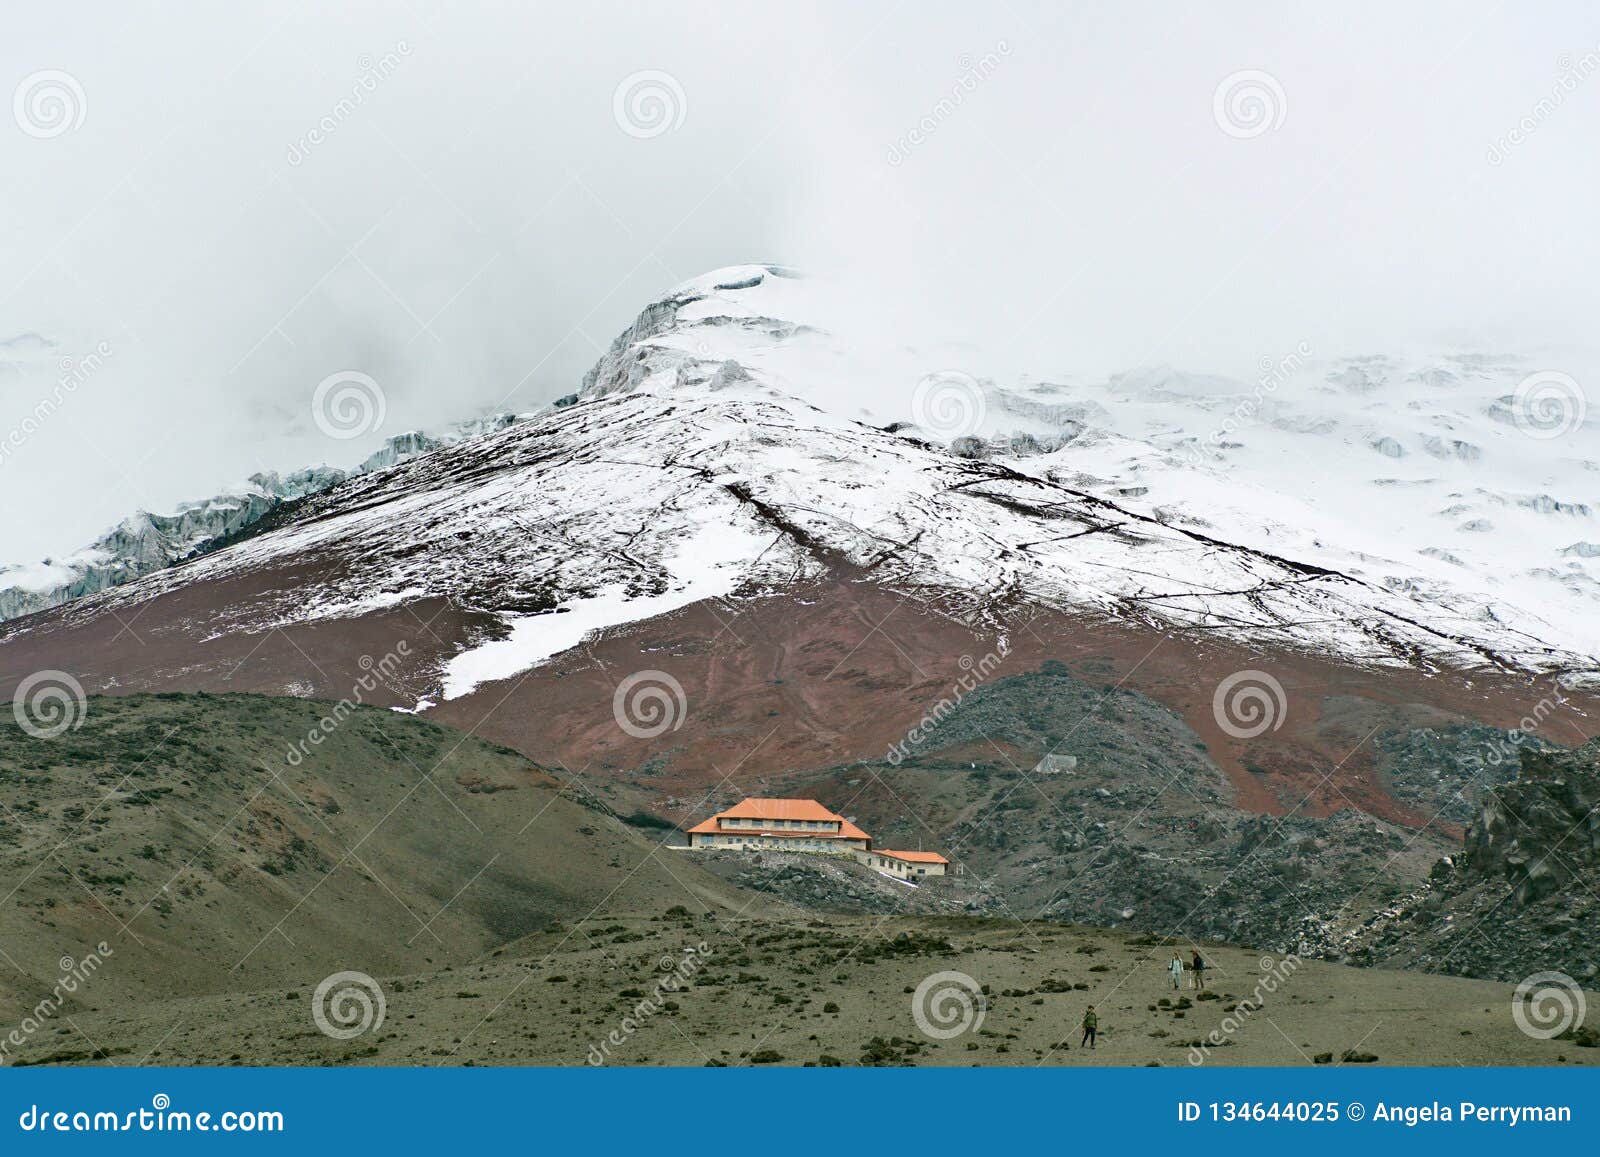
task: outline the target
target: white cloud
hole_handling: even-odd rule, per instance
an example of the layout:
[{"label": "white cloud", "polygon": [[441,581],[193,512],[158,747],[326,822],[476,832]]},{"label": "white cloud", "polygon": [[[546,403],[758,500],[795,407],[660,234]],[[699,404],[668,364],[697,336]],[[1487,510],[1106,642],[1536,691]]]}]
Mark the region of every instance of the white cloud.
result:
[{"label": "white cloud", "polygon": [[[1589,225],[1598,88],[1581,87],[1499,166],[1485,161],[1492,141],[1551,88],[1561,64],[1595,49],[1592,21],[1578,3],[1529,10],[1441,3],[1392,11],[1033,3],[994,6],[838,4],[789,9],[693,5],[256,4],[134,11],[113,3],[43,7],[12,15],[0,62],[8,88],[45,69],[70,74],[82,92],[81,122],[56,136],[0,132],[6,212],[0,242],[0,338],[36,330],[78,354],[110,341],[117,359],[3,466],[4,489],[31,499],[0,508],[0,562],[31,559],[79,546],[131,508],[204,495],[258,468],[359,460],[381,436],[499,406],[528,408],[566,391],[643,302],[673,282],[736,260],[777,259],[851,274],[856,318],[917,340],[972,341],[1038,372],[1100,372],[1154,360],[1248,373],[1259,357],[1306,340],[1327,351],[1463,338],[1513,347],[1579,337],[1593,312],[1600,237]],[[365,439],[327,439],[309,409],[318,382],[345,370],[367,374],[384,388],[385,425]],[[1219,81],[1244,69],[1267,72],[1281,85],[1288,112],[1272,131],[1243,139],[1218,130],[1212,104]],[[616,121],[617,86],[636,73],[669,75],[683,96],[663,131],[629,132]],[[0,372],[0,428],[36,405],[40,378]],[[936,130],[890,165],[894,145],[926,119]]]}]

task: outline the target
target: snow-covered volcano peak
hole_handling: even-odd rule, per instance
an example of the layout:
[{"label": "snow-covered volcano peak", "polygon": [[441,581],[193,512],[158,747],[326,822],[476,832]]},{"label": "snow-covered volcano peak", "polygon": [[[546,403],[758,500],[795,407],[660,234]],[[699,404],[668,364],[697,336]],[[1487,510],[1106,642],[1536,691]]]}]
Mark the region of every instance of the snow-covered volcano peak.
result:
[{"label": "snow-covered volcano peak", "polygon": [[958,364],[844,322],[830,283],[771,265],[739,265],[691,279],[649,304],[592,368],[575,403],[381,467],[301,503],[275,528],[109,595],[113,603],[248,572],[339,575],[338,583],[292,583],[219,616],[249,630],[283,622],[351,617],[420,598],[440,598],[506,619],[506,647],[451,666],[447,693],[549,656],[589,630],[655,616],[696,601],[778,589],[843,568],[893,588],[995,612],[1030,603],[1371,663],[1595,672],[1600,643],[1593,602],[1600,589],[1600,470],[1591,459],[1592,429],[1580,407],[1563,438],[1530,435],[1514,410],[1526,364],[1503,359],[1371,357],[1323,361],[1298,348],[1250,382],[1162,367],[1102,380],[989,377],[979,351],[960,346]]},{"label": "snow-covered volcano peak", "polygon": [[799,271],[789,266],[762,262],[731,265],[710,271],[682,283],[674,288],[666,297],[687,300],[709,297],[718,294],[736,295],[730,300],[742,300],[748,297],[748,291],[765,289],[761,294],[770,296],[775,286],[767,278],[793,281],[801,278]]},{"label": "snow-covered volcano peak", "polygon": [[1600,651],[1586,608],[1600,592],[1600,567],[1582,545],[1600,539],[1600,449],[1579,395],[1565,435],[1546,439],[1528,425],[1519,398],[1540,362],[1507,354],[1423,351],[1320,357],[1303,343],[1262,361],[1248,380],[1165,365],[1144,366],[1097,380],[1066,373],[1045,378],[995,375],[981,350],[949,343],[934,352],[829,321],[841,317],[827,279],[798,279],[777,266],[749,265],[717,270],[680,285],[647,308],[602,357],[584,383],[589,398],[637,391],[687,403],[710,396],[787,398],[967,460],[987,460],[1115,502],[1131,512],[1433,603],[1417,612],[1424,621],[1448,603],[1450,617],[1486,623],[1523,622],[1528,633],[1586,656]]},{"label": "snow-covered volcano peak", "polygon": [[772,345],[814,328],[804,319],[809,312],[797,271],[780,265],[750,264],[725,267],[685,281],[646,307],[585,376],[580,397],[598,397],[638,389],[658,390],[678,386],[711,384],[726,364],[757,360]]}]

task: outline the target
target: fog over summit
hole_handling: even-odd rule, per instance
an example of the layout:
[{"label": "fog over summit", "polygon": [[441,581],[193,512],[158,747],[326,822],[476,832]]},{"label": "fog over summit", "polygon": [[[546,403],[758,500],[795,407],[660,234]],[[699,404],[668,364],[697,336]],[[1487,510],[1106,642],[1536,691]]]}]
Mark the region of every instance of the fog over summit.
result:
[{"label": "fog over summit", "polygon": [[[1304,344],[1322,358],[1426,351],[1514,356],[1579,375],[1598,258],[1586,204],[1600,165],[1592,149],[1600,30],[1582,4],[1513,12],[1485,3],[1320,15],[1239,5],[1201,11],[1017,3],[993,11],[925,4],[912,20],[884,5],[819,5],[803,19],[718,6],[528,11],[482,5],[142,11],[91,3],[16,13],[1,51],[17,129],[0,135],[8,226],[0,302],[0,471],[31,498],[0,513],[0,562],[34,561],[81,548],[136,508],[164,511],[266,471],[355,466],[391,436],[493,413],[530,411],[574,390],[615,333],[672,285],[738,261],[783,261],[829,281],[836,325],[871,343],[984,377],[1097,380],[1159,364],[1246,381]],[[332,438],[313,417],[318,385],[349,371],[381,388],[382,423]],[[855,386],[890,411],[917,383],[888,376]],[[71,390],[59,382],[103,346],[111,351]]]}]

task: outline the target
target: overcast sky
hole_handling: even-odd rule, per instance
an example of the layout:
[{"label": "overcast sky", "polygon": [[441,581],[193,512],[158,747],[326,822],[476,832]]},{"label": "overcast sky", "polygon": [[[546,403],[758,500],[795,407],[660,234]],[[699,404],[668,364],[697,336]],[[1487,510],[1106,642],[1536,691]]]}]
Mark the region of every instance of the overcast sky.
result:
[{"label": "overcast sky", "polygon": [[[1015,368],[1092,375],[1154,362],[1237,374],[1306,340],[1321,353],[1422,345],[1520,350],[1586,340],[1597,314],[1600,12],[1593,4],[957,4],[577,4],[63,3],[10,5],[0,63],[13,112],[0,135],[0,445],[0,491],[0,564],[79,547],[129,511],[207,495],[259,469],[357,461],[386,435],[498,408],[528,410],[567,391],[636,311],[671,284],[720,265],[771,258],[842,277],[889,333],[971,340]],[[362,440],[328,439],[310,418],[317,383],[348,369],[380,381],[388,406],[381,428]],[[66,360],[90,367],[45,421],[28,422]]]}]

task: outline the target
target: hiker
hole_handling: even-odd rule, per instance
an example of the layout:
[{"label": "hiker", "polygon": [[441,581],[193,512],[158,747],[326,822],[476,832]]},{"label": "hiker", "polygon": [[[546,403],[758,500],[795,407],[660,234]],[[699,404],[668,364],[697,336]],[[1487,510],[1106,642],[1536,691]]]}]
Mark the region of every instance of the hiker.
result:
[{"label": "hiker", "polygon": [[1173,956],[1167,967],[1171,977],[1173,990],[1181,989],[1184,970],[1184,965],[1178,953],[1174,952]]},{"label": "hiker", "polygon": [[1079,1048],[1086,1046],[1094,1050],[1097,1034],[1097,1016],[1094,1005],[1089,1005],[1082,1019],[1083,1036]]},{"label": "hiker", "polygon": [[1204,976],[1205,962],[1196,949],[1193,955],[1191,966],[1193,973],[1193,984],[1195,989],[1200,990],[1204,989],[1205,985]]}]

